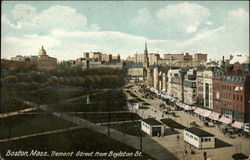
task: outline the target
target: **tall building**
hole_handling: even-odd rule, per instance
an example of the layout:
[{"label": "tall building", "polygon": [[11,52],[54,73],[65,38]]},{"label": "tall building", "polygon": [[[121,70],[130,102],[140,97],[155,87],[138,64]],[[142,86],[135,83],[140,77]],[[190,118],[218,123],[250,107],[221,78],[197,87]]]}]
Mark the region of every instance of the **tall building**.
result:
[{"label": "tall building", "polygon": [[149,60],[149,64],[150,66],[154,65],[158,65],[158,60],[160,59],[160,55],[156,53],[149,53],[148,56]]},{"label": "tall building", "polygon": [[212,70],[204,70],[203,75],[203,96],[204,108],[213,109],[213,105],[212,94],[213,93],[212,90],[212,78],[213,74]]},{"label": "tall building", "polygon": [[196,53],[195,55],[194,53],[194,57],[193,60],[196,61],[202,61],[206,62],[207,60],[207,54],[200,53]]},{"label": "tall building", "polygon": [[203,76],[204,78],[203,74],[204,74],[203,70],[198,70],[197,73],[196,86],[197,92],[196,90],[197,96],[196,94],[197,99],[197,103],[196,101],[198,107],[202,107],[204,106],[203,91],[203,87],[204,89],[203,84]]}]

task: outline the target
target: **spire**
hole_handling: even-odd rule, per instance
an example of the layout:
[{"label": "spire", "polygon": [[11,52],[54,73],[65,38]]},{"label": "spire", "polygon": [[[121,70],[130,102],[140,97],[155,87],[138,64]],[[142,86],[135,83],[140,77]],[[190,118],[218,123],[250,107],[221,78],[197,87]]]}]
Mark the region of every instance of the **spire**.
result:
[{"label": "spire", "polygon": [[145,42],[145,46],[144,55],[144,61],[143,66],[146,68],[150,67],[149,66],[149,62],[148,53],[147,46],[147,42]]},{"label": "spire", "polygon": [[43,45],[42,44],[42,49],[44,49]]}]

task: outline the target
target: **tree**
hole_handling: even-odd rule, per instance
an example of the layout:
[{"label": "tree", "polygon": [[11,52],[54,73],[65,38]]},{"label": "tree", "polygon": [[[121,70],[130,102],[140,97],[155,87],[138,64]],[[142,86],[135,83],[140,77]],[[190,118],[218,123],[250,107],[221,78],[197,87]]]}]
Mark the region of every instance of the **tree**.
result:
[{"label": "tree", "polygon": [[10,83],[14,83],[18,82],[18,78],[16,76],[12,75],[8,76],[7,75],[4,79],[5,82]]},{"label": "tree", "polygon": [[52,76],[48,78],[48,81],[50,85],[57,85],[58,81],[58,80],[57,76]]}]

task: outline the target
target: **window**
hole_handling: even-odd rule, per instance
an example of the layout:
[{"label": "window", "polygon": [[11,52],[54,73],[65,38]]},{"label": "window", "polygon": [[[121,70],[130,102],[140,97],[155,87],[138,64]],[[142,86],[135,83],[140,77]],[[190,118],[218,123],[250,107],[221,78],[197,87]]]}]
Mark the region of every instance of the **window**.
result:
[{"label": "window", "polygon": [[240,99],[240,101],[243,101],[243,96],[241,94]]},{"label": "window", "polygon": [[239,95],[237,95],[237,102],[239,99]]}]

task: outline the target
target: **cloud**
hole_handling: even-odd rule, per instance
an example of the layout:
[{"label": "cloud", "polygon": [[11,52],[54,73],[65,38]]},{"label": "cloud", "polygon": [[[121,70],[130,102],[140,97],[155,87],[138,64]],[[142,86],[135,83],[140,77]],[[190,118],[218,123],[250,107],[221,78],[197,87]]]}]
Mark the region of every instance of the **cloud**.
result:
[{"label": "cloud", "polygon": [[202,24],[206,23],[211,14],[209,10],[206,8],[197,4],[191,3],[189,3],[185,2],[187,3],[182,3],[175,5],[169,5],[164,8],[159,10],[155,15],[158,20],[162,22],[169,27],[173,28],[176,30],[180,30],[184,32],[189,33],[196,32],[198,27]]},{"label": "cloud", "polygon": [[[200,52],[207,53],[209,58],[221,58],[220,54],[227,55],[236,52],[247,54],[249,49],[249,20],[248,11],[241,8],[229,11],[227,16],[221,22],[223,25],[215,27],[209,19],[211,13],[205,8],[196,4],[184,3],[176,5],[170,5],[158,11],[155,15],[157,17],[156,21],[146,8],[139,9],[137,18],[138,25],[145,23],[153,26],[142,25],[150,31],[155,32],[150,29],[155,28],[159,30],[167,28],[172,28],[174,32],[169,32],[176,35],[179,29],[185,34],[189,35],[189,37],[180,39],[171,39],[167,36],[163,39],[154,39],[143,36],[138,36],[117,31],[101,31],[97,23],[89,24],[86,17],[80,14],[73,8],[65,6],[53,6],[38,13],[36,9],[25,6],[31,10],[28,17],[31,20],[23,19],[12,24],[8,18],[2,14],[2,22],[12,28],[18,31],[22,31],[22,35],[16,36],[3,36],[2,41],[2,57],[7,57],[9,58],[18,54],[27,55],[36,55],[39,48],[43,45],[50,56],[59,58],[59,60],[74,59],[81,57],[83,52],[94,51],[100,51],[106,53],[119,54],[124,58],[137,52],[142,53],[144,49],[144,42],[147,41],[149,52],[172,53],[176,53],[187,52],[192,53]],[[19,13],[26,14],[26,11],[19,10]],[[45,34],[40,34],[45,30]],[[174,7],[179,10],[173,10]],[[8,33],[8,30],[3,31]]]},{"label": "cloud", "polygon": [[13,18],[15,19],[15,23],[11,23],[6,17],[4,22],[7,26],[27,32],[32,32],[37,33],[44,34],[56,28],[59,28],[70,31],[75,30],[98,30],[100,29],[98,25],[99,24],[94,24],[88,25],[87,20],[85,16],[78,13],[77,12],[74,8],[66,6],[56,5],[52,6],[47,9],[44,10],[39,13],[36,13],[36,8],[32,6],[24,4],[19,4],[14,6],[12,13]]},{"label": "cloud", "polygon": [[28,55],[37,55],[38,50],[41,45],[43,45],[51,49],[58,46],[62,43],[61,40],[57,39],[56,37],[48,36],[40,36],[36,34],[31,34],[33,35],[25,35],[22,37],[2,37],[1,44],[2,57],[12,57],[18,55],[18,54],[30,56]]},{"label": "cloud", "polygon": [[23,4],[18,4],[16,5],[15,5],[13,10],[12,11],[13,18],[18,21],[26,21],[32,19],[36,14],[37,9],[34,7],[29,5]]},{"label": "cloud", "polygon": [[185,32],[190,33],[198,31],[197,30],[197,26],[188,26],[186,30],[188,30]]},{"label": "cloud", "polygon": [[207,21],[206,23],[207,25],[211,25],[214,24],[210,21]]},{"label": "cloud", "polygon": [[230,17],[238,20],[245,20],[243,21],[248,20],[249,20],[249,14],[246,10],[242,8],[239,8],[235,10],[231,10],[228,14]]},{"label": "cloud", "polygon": [[131,22],[133,26],[134,25],[144,25],[150,22],[152,17],[151,16],[151,15],[147,8],[142,8],[138,10],[137,13],[138,15],[134,18],[133,18]]}]

